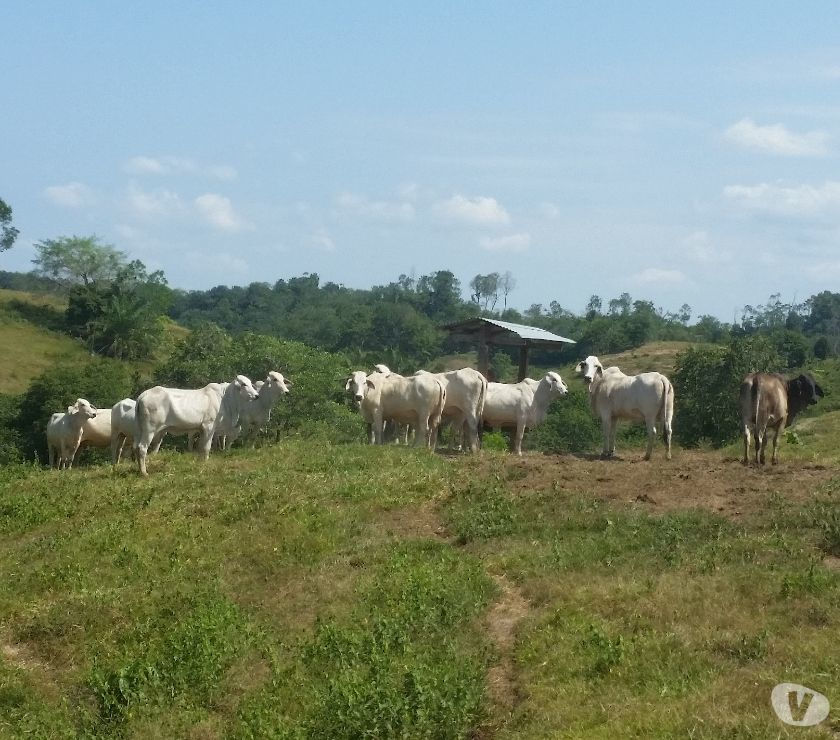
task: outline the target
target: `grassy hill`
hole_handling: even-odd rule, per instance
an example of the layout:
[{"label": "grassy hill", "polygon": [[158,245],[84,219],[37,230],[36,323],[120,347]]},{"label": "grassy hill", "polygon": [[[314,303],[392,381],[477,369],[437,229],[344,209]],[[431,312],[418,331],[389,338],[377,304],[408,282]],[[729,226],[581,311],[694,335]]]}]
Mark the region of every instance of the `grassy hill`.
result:
[{"label": "grassy hill", "polygon": [[[678,451],[673,462],[641,463],[636,452],[610,464],[581,457],[484,453],[475,457],[453,457],[403,449],[288,440],[276,446],[216,455],[204,466],[187,456],[167,452],[151,461],[151,478],[143,480],[128,468],[91,467],[64,472],[8,467],[0,476],[0,736],[184,737],[459,737],[646,738],[797,737],[801,730],[779,724],[769,706],[769,691],[779,681],[797,681],[825,693],[836,705],[840,683],[840,477],[827,465],[791,460],[765,471],[742,467],[719,453]],[[835,717],[808,737],[831,738],[840,727]]]},{"label": "grassy hill", "polygon": [[[57,362],[83,362],[91,357],[83,343],[60,331],[67,302],[55,295],[0,289],[0,393],[20,393],[26,390],[32,379]],[[173,343],[187,334],[189,330],[167,319],[167,340],[161,348],[161,357],[146,361],[130,364],[147,375],[166,354]]]},{"label": "grassy hill", "polygon": [[19,393],[25,390],[32,379],[59,360],[83,360],[89,355],[81,343],[59,332],[47,328],[42,324],[48,324],[65,309],[63,303],[54,296],[40,295],[18,291],[0,290],[0,372],[0,393]]},{"label": "grassy hill", "polygon": [[673,373],[677,354],[695,345],[694,343],[677,341],[658,341],[647,343],[637,348],[599,357],[604,367],[615,365],[627,374],[636,374],[649,371],[658,371],[667,375]]}]

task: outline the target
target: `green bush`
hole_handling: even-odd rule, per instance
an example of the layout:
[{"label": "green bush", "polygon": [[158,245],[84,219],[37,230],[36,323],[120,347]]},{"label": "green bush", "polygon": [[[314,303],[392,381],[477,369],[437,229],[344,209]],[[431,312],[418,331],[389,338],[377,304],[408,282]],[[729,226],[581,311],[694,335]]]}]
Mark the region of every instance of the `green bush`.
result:
[{"label": "green bush", "polygon": [[600,422],[593,416],[589,403],[588,394],[585,389],[570,388],[569,393],[552,404],[543,424],[528,432],[523,445],[528,449],[554,453],[576,453],[593,451],[601,441]]},{"label": "green bush", "polygon": [[[244,374],[254,382],[264,379],[270,370],[278,371],[291,381],[290,394],[280,399],[273,410],[268,432],[270,437],[297,430],[306,436],[326,436],[335,441],[360,440],[364,429],[360,419],[344,406],[344,380],[349,372],[349,365],[343,356],[311,348],[301,343],[247,332],[233,338],[214,324],[204,324],[178,343],[169,359],[155,371],[156,382],[177,387],[198,388],[210,382],[230,381],[236,374]],[[325,435],[328,427],[334,427],[333,431]]]},{"label": "green bush", "polygon": [[21,397],[7,394],[0,394],[0,466],[22,462],[26,456],[23,437],[20,431],[18,423],[18,416],[20,411]]},{"label": "green bush", "polygon": [[109,408],[118,401],[131,395],[133,388],[132,376],[127,366],[113,360],[100,358],[82,365],[59,362],[36,378],[21,398],[16,424],[26,458],[36,454],[43,461],[47,460],[46,437],[46,426],[53,412],[63,412],[79,397],[85,398],[98,408]]},{"label": "green bush", "polygon": [[740,413],[738,407],[738,396],[740,384],[747,373],[761,371],[776,371],[784,364],[771,340],[763,336],[735,339],[727,346],[693,347],[678,355],[673,379],[675,390],[675,433],[682,445],[695,446],[706,440],[716,446],[723,446],[737,437],[740,429]]}]

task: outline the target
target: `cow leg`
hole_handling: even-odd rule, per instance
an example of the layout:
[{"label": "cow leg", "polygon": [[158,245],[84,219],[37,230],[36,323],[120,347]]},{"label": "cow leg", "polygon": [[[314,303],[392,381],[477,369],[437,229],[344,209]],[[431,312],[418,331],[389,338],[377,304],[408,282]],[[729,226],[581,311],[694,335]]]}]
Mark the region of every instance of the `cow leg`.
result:
[{"label": "cow leg", "polygon": [[522,454],[521,445],[525,430],[525,425],[524,421],[517,421],[514,442],[514,451],[517,455],[521,456]]},{"label": "cow leg", "polygon": [[742,461],[742,465],[749,465],[749,457],[751,438],[750,424],[743,424],[743,443],[744,453]]},{"label": "cow leg", "polygon": [[759,426],[756,429],[756,464],[764,465],[766,461],[765,458],[765,453],[767,438],[767,432],[766,428],[759,430]]},{"label": "cow leg", "polygon": [[654,423],[650,423],[646,423],[647,435],[647,446],[644,460],[649,461],[651,457],[656,435],[656,428]]},{"label": "cow leg", "polygon": [[609,458],[610,453],[610,445],[611,423],[609,418],[602,417],[602,433],[603,441],[601,457],[603,459]]},{"label": "cow leg", "polygon": [[436,430],[431,429],[429,423],[429,417],[420,414],[418,420],[414,445],[416,447],[424,446],[431,448],[434,434]]},{"label": "cow leg", "polygon": [[462,429],[462,433],[465,435],[470,453],[476,453],[478,450],[478,423],[474,416],[470,416],[465,419]]},{"label": "cow leg", "polygon": [[375,440],[374,429],[373,424],[367,422],[366,429],[368,440],[371,445],[375,444]]},{"label": "cow leg", "polygon": [[771,461],[774,466],[778,463],[778,442],[780,434],[782,433],[785,427],[785,420],[783,420],[776,426],[773,441],[773,446],[772,457]]},{"label": "cow leg", "polygon": [[147,446],[149,454],[157,454],[161,446],[163,438],[164,438],[166,433],[165,431],[162,431],[155,435],[151,441]]},{"label": "cow leg", "polygon": [[119,463],[123,444],[125,440],[124,436],[118,432],[112,433],[111,440],[112,463],[115,467]]},{"label": "cow leg", "polygon": [[212,446],[214,437],[214,426],[211,422],[210,424],[203,424],[200,429],[200,435],[197,443],[195,449],[196,454],[204,461],[208,460]]},{"label": "cow leg", "polygon": [[375,413],[374,416],[372,425],[373,429],[374,444],[381,445],[383,442],[383,430],[384,422],[381,413]]},{"label": "cow leg", "polygon": [[52,444],[48,444],[48,451],[49,467],[52,468],[54,467],[55,459],[55,450]]}]

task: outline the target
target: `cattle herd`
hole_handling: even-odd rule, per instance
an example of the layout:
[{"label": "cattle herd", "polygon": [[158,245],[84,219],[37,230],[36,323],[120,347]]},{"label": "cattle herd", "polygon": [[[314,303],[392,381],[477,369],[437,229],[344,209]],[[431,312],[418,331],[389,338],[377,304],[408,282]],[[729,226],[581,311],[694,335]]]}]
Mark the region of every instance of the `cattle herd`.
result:
[{"label": "cattle herd", "polygon": [[[125,398],[109,409],[98,409],[81,397],[64,412],[53,414],[46,428],[50,467],[70,468],[81,445],[111,448],[113,465],[119,464],[125,442],[129,442],[140,473],[147,476],[147,455],[157,453],[165,434],[186,434],[197,454],[207,459],[214,442],[224,450],[240,437],[247,438],[266,426],[276,401],[289,392],[292,383],[279,372],[270,371],[265,380],[254,383],[241,374],[228,383],[210,383],[200,389],[179,389],[156,386],[141,393],[136,400]],[[415,445],[435,449],[440,425],[451,422],[462,448],[477,452],[483,427],[505,427],[513,429],[513,451],[520,455],[524,431],[543,422],[551,402],[569,391],[559,374],[550,370],[541,380],[526,379],[514,384],[488,382],[482,374],[470,367],[436,374],[421,370],[407,377],[390,371],[386,365],[375,365],[374,372],[356,371],[347,378],[344,385],[368,427],[369,442],[382,445],[390,433],[407,441],[413,431]],[[627,376],[616,366],[604,368],[596,356],[589,356],[575,367],[587,384],[592,412],[601,421],[603,438],[602,457],[614,456],[617,420],[644,421],[648,435],[645,459],[650,459],[658,428],[662,433],[667,455],[670,460],[675,391],[668,377],[656,371]],[[824,392],[809,374],[787,379],[777,374],[751,373],[743,380],[739,396],[745,465],[748,461],[752,434],[754,438],[754,462],[764,464],[768,430],[774,432],[772,462],[777,463],[778,436],[801,410],[822,398]]]}]

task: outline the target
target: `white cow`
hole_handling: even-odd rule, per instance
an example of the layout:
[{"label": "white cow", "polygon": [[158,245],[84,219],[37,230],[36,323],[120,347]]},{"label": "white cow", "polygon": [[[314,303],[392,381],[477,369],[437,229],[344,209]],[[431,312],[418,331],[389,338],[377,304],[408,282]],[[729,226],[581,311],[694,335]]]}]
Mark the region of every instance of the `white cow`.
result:
[{"label": "white cow", "polygon": [[214,435],[230,435],[238,424],[243,405],[257,398],[258,394],[248,378],[238,374],[231,384],[211,383],[200,389],[179,389],[156,386],[141,393],[138,398],[135,412],[137,434],[135,438],[135,447],[140,473],[147,476],[146,463],[147,453],[154,440],[164,432],[185,433],[196,431],[200,432],[200,438],[196,450],[206,461],[208,457]]},{"label": "white cow", "polygon": [[79,397],[74,404],[68,407],[66,413],[54,413],[48,423],[46,432],[50,467],[65,468],[70,469],[82,438],[82,429],[85,422],[97,416],[97,409],[85,399]]},{"label": "white cow", "polygon": [[225,439],[225,448],[229,448],[238,436],[247,437],[252,433],[256,434],[267,425],[270,420],[272,409],[278,399],[289,393],[292,382],[277,371],[269,371],[265,381],[258,381],[254,383],[254,388],[259,394],[257,399],[250,403],[243,406],[240,413],[239,426],[234,432]]},{"label": "white cow", "polygon": [[462,433],[466,428],[468,443],[472,452],[477,452],[479,445],[479,425],[482,419],[488,386],[486,378],[476,370],[469,368],[432,374],[424,370],[418,371],[415,375],[430,375],[440,381],[446,392],[446,401],[442,418],[452,422],[453,428]]},{"label": "white cow", "polygon": [[490,427],[514,426],[515,430],[513,450],[517,455],[522,455],[521,444],[526,428],[533,428],[541,424],[545,419],[549,405],[554,399],[567,393],[568,389],[559,374],[550,370],[540,381],[527,378],[515,384],[508,384],[491,382],[487,384],[486,400],[484,404],[483,419],[485,424]]},{"label": "white cow", "polygon": [[673,386],[667,377],[657,372],[648,372],[633,376],[626,375],[614,366],[604,369],[597,357],[589,356],[577,365],[576,370],[582,374],[589,386],[590,403],[593,413],[602,421],[603,444],[602,457],[614,456],[617,420],[645,421],[648,438],[645,460],[650,459],[656,434],[656,424],[662,424],[667,459],[671,460],[672,423],[674,399]]},{"label": "white cow", "polygon": [[99,408],[95,417],[86,420],[82,427],[82,433],[79,444],[79,450],[84,446],[103,448],[108,448],[111,443],[111,410],[106,408]]},{"label": "white cow", "polygon": [[[391,419],[386,418],[383,422],[383,442],[393,442],[397,444],[401,443],[407,446],[409,442],[409,437],[413,429],[412,424],[401,424]],[[372,414],[369,408],[367,413],[362,409],[362,415],[365,420],[370,444],[374,444],[375,439]],[[374,364],[374,372],[380,373],[386,376],[404,377],[392,372],[384,363]],[[367,375],[361,371],[356,371],[348,379],[345,385],[345,391],[351,391],[351,379],[355,376],[359,377],[363,385]],[[357,409],[360,409],[360,399],[356,396],[355,401]]]},{"label": "white cow", "polygon": [[135,416],[136,402],[130,397],[116,403],[111,410],[111,441],[112,463],[115,465],[119,464],[125,443],[128,442],[130,449],[134,446],[135,426]]},{"label": "white cow", "polygon": [[446,392],[439,380],[430,375],[406,377],[394,374],[387,375],[377,372],[368,375],[359,370],[349,377],[345,387],[351,392],[364,419],[372,426],[371,441],[381,445],[384,419],[414,425],[416,429],[415,446],[425,445],[434,448],[434,434],[438,426],[445,403]]}]

